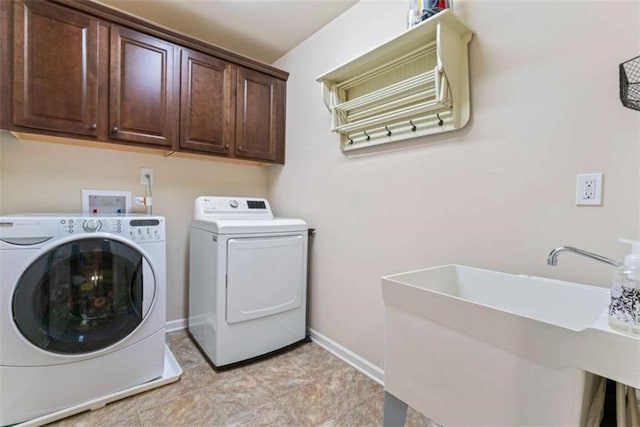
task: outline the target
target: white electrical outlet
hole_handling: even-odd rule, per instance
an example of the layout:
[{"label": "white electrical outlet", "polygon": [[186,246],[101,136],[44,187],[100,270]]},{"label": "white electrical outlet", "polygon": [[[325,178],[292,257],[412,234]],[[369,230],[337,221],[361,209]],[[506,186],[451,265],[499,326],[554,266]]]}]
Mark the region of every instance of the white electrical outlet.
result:
[{"label": "white electrical outlet", "polygon": [[153,184],[154,177],[153,179],[154,170],[151,168],[141,168],[140,173],[140,182],[145,185],[149,184],[147,177],[148,174],[150,178],[150,183]]},{"label": "white electrical outlet", "polygon": [[577,174],[576,195],[576,205],[589,205],[602,206],[603,179],[603,173],[589,173],[587,174]]}]

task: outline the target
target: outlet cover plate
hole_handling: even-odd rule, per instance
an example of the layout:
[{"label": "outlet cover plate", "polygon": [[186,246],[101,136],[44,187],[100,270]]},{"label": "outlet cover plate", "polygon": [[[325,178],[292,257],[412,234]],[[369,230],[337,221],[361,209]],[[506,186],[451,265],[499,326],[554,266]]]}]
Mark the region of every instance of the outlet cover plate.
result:
[{"label": "outlet cover plate", "polygon": [[576,205],[597,206],[602,206],[603,182],[603,173],[586,173],[577,175],[576,190]]}]

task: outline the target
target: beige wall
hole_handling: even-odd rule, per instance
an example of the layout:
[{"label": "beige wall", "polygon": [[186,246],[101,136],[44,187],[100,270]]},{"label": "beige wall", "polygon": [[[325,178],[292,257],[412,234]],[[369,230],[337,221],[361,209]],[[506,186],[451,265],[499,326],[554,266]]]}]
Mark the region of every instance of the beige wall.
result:
[{"label": "beige wall", "polygon": [[[291,72],[288,88],[287,131],[287,165],[269,170],[271,204],[290,215],[303,217],[318,231],[313,244],[310,298],[310,326],[382,368],[383,364],[383,306],[380,276],[452,262],[509,272],[555,277],[607,286],[611,272],[608,267],[568,255],[561,257],[557,269],[545,265],[546,255],[554,246],[573,245],[621,259],[627,248],[615,240],[619,237],[639,238],[639,113],[622,107],[618,99],[618,64],[640,53],[640,2],[498,1],[454,1],[456,11],[476,32],[470,46],[472,121],[461,131],[387,146],[377,152],[341,153],[337,136],[329,131],[330,117],[322,102],[316,77],[403,31],[407,1],[373,1],[363,0],[277,61],[275,65]],[[605,173],[604,207],[576,207],[575,202],[576,173],[597,172]]]},{"label": "beige wall", "polygon": [[[154,212],[168,217],[168,321],[187,317],[187,261],[188,229],[194,197],[204,194],[268,195],[277,214],[304,217],[318,232],[312,247],[310,326],[382,368],[383,364],[383,305],[380,289],[381,275],[448,263],[459,263],[517,273],[535,274],[606,285],[610,274],[606,267],[570,256],[562,257],[556,270],[544,265],[547,252],[558,244],[575,245],[621,259],[626,249],[615,241],[620,236],[639,238],[639,197],[640,124],[638,112],[623,108],[617,99],[618,85],[617,65],[640,52],[639,2],[497,1],[454,1],[457,13],[477,31],[470,46],[472,121],[462,131],[395,144],[374,152],[341,154],[337,136],[328,131],[330,123],[315,77],[403,31],[407,1],[363,0],[274,64],[292,73],[288,84],[287,165],[264,168],[85,147],[17,140],[6,133],[0,133],[0,213],[79,210],[81,188],[119,189],[141,195],[145,189],[139,182],[139,167],[151,167],[155,169]],[[575,207],[575,174],[584,172],[605,172],[604,207]]]},{"label": "beige wall", "polygon": [[7,133],[0,133],[0,184],[0,212],[4,214],[23,212],[79,212],[81,208],[81,192],[82,188],[132,191],[133,195],[144,196],[145,186],[140,184],[140,167],[150,167],[154,169],[153,199],[153,213],[167,218],[167,320],[186,319],[188,311],[188,234],[194,199],[200,195],[242,195],[263,196],[267,193],[265,168],[224,163],[207,160],[187,159],[91,147],[82,147],[62,144],[20,141]]}]

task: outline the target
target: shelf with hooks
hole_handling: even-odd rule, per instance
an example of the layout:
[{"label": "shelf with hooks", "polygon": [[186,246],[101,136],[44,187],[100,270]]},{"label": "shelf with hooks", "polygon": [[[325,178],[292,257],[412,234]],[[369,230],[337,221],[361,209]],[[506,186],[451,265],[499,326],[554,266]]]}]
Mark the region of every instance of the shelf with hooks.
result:
[{"label": "shelf with hooks", "polygon": [[321,82],[324,101],[332,116],[332,131],[341,134],[341,146],[344,151],[459,129],[465,126],[470,116],[468,59],[467,48],[474,32],[450,10],[445,10],[380,46],[317,78]]}]

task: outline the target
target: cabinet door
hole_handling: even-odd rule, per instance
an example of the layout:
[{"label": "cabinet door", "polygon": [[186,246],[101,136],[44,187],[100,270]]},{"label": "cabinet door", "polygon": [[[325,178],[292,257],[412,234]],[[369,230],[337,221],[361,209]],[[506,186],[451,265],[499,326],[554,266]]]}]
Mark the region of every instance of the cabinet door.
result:
[{"label": "cabinet door", "polygon": [[172,147],[176,134],[177,110],[174,104],[177,100],[174,96],[174,45],[156,38],[128,29],[112,25],[111,30],[110,83],[110,100],[109,104],[110,138],[115,140],[159,146]]},{"label": "cabinet door", "polygon": [[232,73],[234,69],[230,64],[207,55],[185,49],[181,53],[181,87],[180,132],[179,147],[191,150],[203,152],[227,154],[233,144],[235,124],[235,97],[232,93]]},{"label": "cabinet door", "polygon": [[236,138],[235,156],[239,157],[284,163],[284,120],[286,96],[285,91],[285,82],[264,74],[239,67],[237,75]]},{"label": "cabinet door", "polygon": [[85,135],[97,135],[98,75],[98,21],[84,14],[53,4],[37,1],[27,1],[14,3],[14,125]]}]

